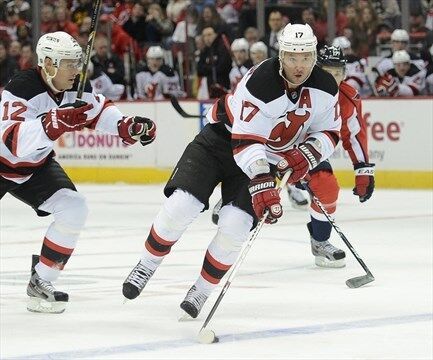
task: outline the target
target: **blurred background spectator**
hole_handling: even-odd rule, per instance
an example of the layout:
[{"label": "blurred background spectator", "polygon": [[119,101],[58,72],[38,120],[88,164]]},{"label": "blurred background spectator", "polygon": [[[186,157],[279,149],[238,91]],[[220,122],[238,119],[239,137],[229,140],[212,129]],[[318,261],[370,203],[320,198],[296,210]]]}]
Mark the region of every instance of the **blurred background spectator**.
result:
[{"label": "blurred background spectator", "polygon": [[[180,88],[190,97],[210,98],[230,91],[229,72],[233,71],[232,64],[239,66],[231,47],[235,39],[246,38],[250,51],[242,50],[242,56],[247,56],[255,63],[263,62],[263,49],[267,50],[267,56],[278,56],[278,39],[281,31],[288,22],[310,24],[318,39],[318,47],[345,39],[340,45],[348,58],[346,73],[347,81],[357,88],[362,97],[374,96],[375,84],[381,81],[380,77],[396,68],[391,56],[397,51],[404,50],[409,54],[411,64],[426,72],[426,85],[424,90],[415,93],[431,93],[432,70],[431,49],[433,42],[433,1],[416,0],[199,0],[104,0],[98,27],[98,39],[92,55],[93,65],[92,81],[97,79],[100,90],[103,83],[118,89],[123,88],[119,98],[131,100],[138,98],[136,73],[148,66],[147,51],[151,46],[160,46],[163,51],[163,63],[179,75]],[[3,81],[7,81],[16,68],[26,69],[34,65],[34,43],[38,35],[33,39],[32,17],[36,6],[40,11],[40,30],[42,34],[60,30],[71,33],[83,48],[87,45],[93,9],[92,0],[0,0],[0,40],[6,52],[2,59],[3,65],[1,69]],[[333,24],[328,21],[330,14],[334,17]],[[114,100],[119,95],[110,95]]]}]

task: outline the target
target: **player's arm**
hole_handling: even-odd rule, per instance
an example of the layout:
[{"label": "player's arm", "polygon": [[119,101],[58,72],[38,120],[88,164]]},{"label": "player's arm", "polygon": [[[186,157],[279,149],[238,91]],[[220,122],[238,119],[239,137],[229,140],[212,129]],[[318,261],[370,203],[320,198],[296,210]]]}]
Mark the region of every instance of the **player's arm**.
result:
[{"label": "player's arm", "polygon": [[352,109],[344,109],[348,113],[352,110],[351,115],[346,118],[342,119],[342,124],[341,135],[344,149],[348,152],[353,164],[355,173],[355,186],[353,190],[353,193],[358,196],[360,201],[363,202],[370,198],[374,190],[375,184],[374,178],[375,164],[369,163],[368,148],[368,143],[366,129],[367,127],[366,122],[362,115],[361,100],[359,97],[356,99],[352,99],[352,101],[344,102],[344,106],[351,106]]},{"label": "player's arm", "polygon": [[2,99],[0,106],[2,116],[1,131],[1,138],[4,144],[15,157],[24,157],[29,155],[38,150],[48,147],[52,147],[54,141],[64,133],[80,130],[84,127],[87,117],[86,111],[90,110],[90,106],[84,102],[77,102],[73,104],[65,104],[64,107],[52,109],[45,114],[39,114],[38,110],[25,100],[14,95],[5,89],[2,94]]},{"label": "player's arm", "polygon": [[83,100],[92,105],[92,109],[88,113],[88,121],[86,127],[105,133],[120,136],[123,142],[128,145],[135,144],[138,140],[144,146],[151,143],[155,139],[156,133],[156,126],[154,122],[148,118],[137,116],[124,116],[116,105],[111,101],[106,99],[103,95],[90,92],[83,93]]},{"label": "player's arm", "polygon": [[253,208],[257,217],[261,218],[267,209],[269,210],[266,223],[276,223],[278,218],[282,216],[281,200],[276,187],[275,177],[270,172],[270,166],[267,159],[265,145],[270,135],[272,128],[272,119],[263,111],[258,108],[267,108],[256,99],[243,97],[240,90],[236,95],[228,97],[231,99],[229,106],[230,114],[227,115],[233,120],[232,135],[232,149],[235,161],[240,168],[248,175],[251,180],[248,188],[251,195]]}]

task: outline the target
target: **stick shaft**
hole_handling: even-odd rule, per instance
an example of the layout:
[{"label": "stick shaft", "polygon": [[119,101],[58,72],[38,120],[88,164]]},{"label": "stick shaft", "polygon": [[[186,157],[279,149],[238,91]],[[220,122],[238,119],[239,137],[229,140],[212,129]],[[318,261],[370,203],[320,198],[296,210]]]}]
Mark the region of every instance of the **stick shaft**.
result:
[{"label": "stick shaft", "polygon": [[94,0],[93,8],[93,12],[91,20],[90,32],[88,41],[86,47],[85,55],[83,63],[83,67],[80,74],[80,78],[78,87],[77,92],[77,98],[80,99],[82,98],[87,78],[87,73],[88,65],[90,61],[91,54],[93,47],[96,34],[97,26],[100,12],[102,4],[102,0]]}]

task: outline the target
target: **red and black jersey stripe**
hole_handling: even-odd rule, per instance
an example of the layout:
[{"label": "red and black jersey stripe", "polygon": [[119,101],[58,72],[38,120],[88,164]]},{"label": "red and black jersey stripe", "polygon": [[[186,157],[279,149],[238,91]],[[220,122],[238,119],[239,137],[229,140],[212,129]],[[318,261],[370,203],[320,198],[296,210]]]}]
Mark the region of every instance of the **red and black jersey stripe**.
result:
[{"label": "red and black jersey stripe", "polygon": [[14,123],[6,129],[4,133],[2,138],[3,142],[7,148],[8,148],[12,155],[17,156],[18,134],[21,123]]}]

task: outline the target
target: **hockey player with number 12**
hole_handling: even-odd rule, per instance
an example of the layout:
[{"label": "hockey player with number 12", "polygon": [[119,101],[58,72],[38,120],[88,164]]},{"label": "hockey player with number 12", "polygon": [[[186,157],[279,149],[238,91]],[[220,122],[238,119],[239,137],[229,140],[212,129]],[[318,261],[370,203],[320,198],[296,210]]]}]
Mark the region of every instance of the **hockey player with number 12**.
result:
[{"label": "hockey player with number 12", "polygon": [[140,259],[123,283],[123,295],[130,300],[139,295],[162,261],[192,221],[209,206],[208,200],[217,185],[221,182],[223,205],[219,215],[218,230],[207,249],[200,275],[181,304],[181,308],[193,318],[197,317],[208,297],[235,261],[250,231],[268,209],[267,223],[275,223],[282,215],[281,199],[276,188],[275,174],[292,171],[288,182],[297,182],[333,153],[338,142],[341,123],[338,105],[338,87],[333,77],[315,65],[317,39],[308,25],[288,24],[280,36],[280,57],[268,59],[250,70],[239,83],[234,93],[223,96],[211,107],[207,115],[209,122],[186,148],[164,190],[167,199],[153,223]]},{"label": "hockey player with number 12", "polygon": [[82,49],[72,36],[64,32],[45,33],[39,40],[36,49],[38,60],[38,68],[22,71],[12,78],[1,94],[0,110],[2,115],[0,150],[0,200],[7,192],[32,207],[40,217],[52,215],[54,219],[45,234],[40,255],[33,255],[30,281],[27,288],[29,298],[27,310],[37,312],[60,313],[64,311],[69,298],[67,293],[56,290],[53,283],[59,276],[74,250],[79,234],[85,223],[88,211],[84,197],[78,193],[74,185],[60,165],[54,158],[53,144],[63,133],[81,131],[84,127],[108,134],[119,135],[124,143],[129,145],[139,141],[143,146],[153,142],[156,132],[156,125],[150,120],[139,116],[125,117],[116,106],[101,95],[93,93],[89,81],[85,85],[82,100],[77,100],[78,75],[82,65]]}]

